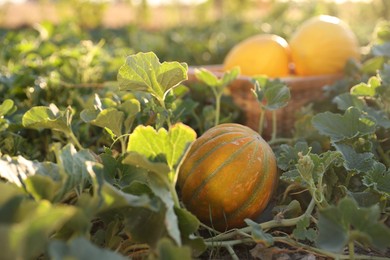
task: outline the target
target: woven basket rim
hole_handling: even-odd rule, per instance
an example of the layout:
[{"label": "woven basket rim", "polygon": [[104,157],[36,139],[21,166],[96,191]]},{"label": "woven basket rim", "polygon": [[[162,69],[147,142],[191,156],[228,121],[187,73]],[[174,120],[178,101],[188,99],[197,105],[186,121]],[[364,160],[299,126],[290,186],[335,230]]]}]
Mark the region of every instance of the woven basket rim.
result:
[{"label": "woven basket rim", "polygon": [[[337,74],[327,74],[308,76],[297,76],[293,75],[286,77],[280,77],[279,79],[288,84],[289,83],[298,83],[313,82],[317,82],[341,79],[343,76],[342,72]],[[218,77],[222,77],[224,72],[223,71],[223,65],[221,64],[210,64],[212,65],[208,65],[190,66],[188,68],[188,74],[191,76],[195,76],[195,73],[196,69],[200,69],[203,68],[211,71],[214,75]],[[237,80],[241,80],[250,81],[251,77],[243,75],[239,75],[237,79]]]}]

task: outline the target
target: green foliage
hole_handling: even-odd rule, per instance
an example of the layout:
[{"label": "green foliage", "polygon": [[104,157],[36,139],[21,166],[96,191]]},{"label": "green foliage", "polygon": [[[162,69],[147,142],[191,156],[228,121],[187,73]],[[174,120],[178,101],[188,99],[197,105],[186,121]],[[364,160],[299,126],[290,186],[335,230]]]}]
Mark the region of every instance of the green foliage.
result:
[{"label": "green foliage", "polygon": [[[218,249],[234,258],[240,247],[260,246],[267,250],[281,243],[293,248],[303,248],[310,253],[333,258],[366,258],[362,249],[373,250],[379,256],[388,256],[390,231],[388,224],[390,191],[390,142],[388,137],[390,129],[390,70],[386,32],[376,29],[378,37],[372,44],[361,66],[350,64],[343,80],[327,88],[329,96],[322,106],[306,108],[299,134],[292,137],[277,139],[274,134],[269,142],[275,152],[280,173],[279,187],[274,195],[274,216],[267,215],[267,220],[246,219],[246,227],[220,233],[203,224],[180,203],[180,191],[176,190],[176,182],[181,163],[195,138],[213,125],[223,122],[237,122],[240,108],[234,106],[227,88],[240,74],[236,68],[219,78],[209,71],[201,69],[195,73],[201,84],[187,85],[187,63],[167,60],[165,55],[184,52],[173,47],[184,44],[184,39],[172,34],[158,44],[165,45],[165,40],[173,42],[161,57],[147,50],[135,54],[125,46],[133,46],[118,39],[120,47],[112,48],[106,44],[110,41],[79,41],[91,33],[72,26],[41,24],[36,30],[12,32],[3,36],[0,73],[0,199],[0,243],[3,257],[8,259],[69,258],[124,259],[128,258],[171,259],[208,258]],[[291,97],[289,89],[282,81],[262,78],[253,78],[253,92],[261,109],[273,112],[287,105]],[[154,43],[145,39],[160,41],[151,35],[142,34],[130,27],[128,33],[149,48]],[[191,40],[195,35],[181,35]],[[188,46],[196,47],[199,39]],[[310,130],[314,135],[303,135]],[[199,54],[196,61],[203,61]],[[278,13],[284,13],[282,5]]]},{"label": "green foliage", "polygon": [[345,245],[357,241],[366,246],[372,245],[377,249],[383,250],[387,248],[390,242],[390,229],[378,220],[380,216],[380,210],[377,205],[367,208],[360,208],[354,200],[350,198],[344,198],[339,202],[337,206],[332,206],[321,211],[318,224],[319,232],[317,243],[320,247],[335,252],[341,252]]},{"label": "green foliage", "polygon": [[204,83],[211,88],[213,95],[214,93],[216,107],[215,108],[215,121],[214,126],[218,125],[220,121],[221,105],[221,98],[224,93],[226,88],[239,76],[240,71],[238,67],[231,70],[232,71],[227,71],[223,74],[221,78],[219,79],[210,71],[206,69],[202,68],[200,69],[196,69],[195,74],[196,77],[199,81]]}]

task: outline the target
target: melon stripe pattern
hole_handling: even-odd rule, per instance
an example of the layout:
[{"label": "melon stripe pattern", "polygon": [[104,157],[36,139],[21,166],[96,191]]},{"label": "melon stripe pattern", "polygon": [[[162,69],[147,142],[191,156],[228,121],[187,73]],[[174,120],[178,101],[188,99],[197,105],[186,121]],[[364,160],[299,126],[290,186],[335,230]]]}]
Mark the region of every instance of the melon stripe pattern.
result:
[{"label": "melon stripe pattern", "polygon": [[258,133],[247,127],[239,124],[222,124],[208,130],[193,143],[180,168],[178,180],[182,200],[186,207],[204,223],[213,225],[218,231],[243,226],[245,218],[254,218],[262,212],[271,198],[277,182],[277,175],[276,160],[271,148],[261,137]]}]

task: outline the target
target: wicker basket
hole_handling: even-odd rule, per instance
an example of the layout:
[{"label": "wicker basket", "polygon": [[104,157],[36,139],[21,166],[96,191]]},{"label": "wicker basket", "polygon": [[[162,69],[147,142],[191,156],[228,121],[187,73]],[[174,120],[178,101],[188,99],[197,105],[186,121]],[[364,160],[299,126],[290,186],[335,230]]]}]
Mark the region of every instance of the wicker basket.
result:
[{"label": "wicker basket", "polygon": [[[336,75],[328,75],[301,77],[292,77],[280,78],[290,87],[291,99],[286,107],[276,110],[276,114],[278,123],[278,134],[282,134],[284,137],[290,135],[295,123],[295,113],[308,103],[318,101],[324,98],[323,91],[323,86],[331,84],[340,79],[342,77],[341,73]],[[229,87],[230,92],[236,105],[242,109],[244,115],[243,122],[246,125],[257,131],[258,127],[261,110],[258,105],[257,101],[252,92],[253,85],[250,81],[250,78],[245,76],[239,76]],[[217,77],[221,77],[223,73],[221,65],[208,65],[206,66],[190,66],[188,72],[188,82],[196,82],[195,71],[198,68],[205,68],[214,73]],[[266,112],[265,117],[265,124],[263,133],[266,138],[269,137],[272,132],[272,112]]]}]

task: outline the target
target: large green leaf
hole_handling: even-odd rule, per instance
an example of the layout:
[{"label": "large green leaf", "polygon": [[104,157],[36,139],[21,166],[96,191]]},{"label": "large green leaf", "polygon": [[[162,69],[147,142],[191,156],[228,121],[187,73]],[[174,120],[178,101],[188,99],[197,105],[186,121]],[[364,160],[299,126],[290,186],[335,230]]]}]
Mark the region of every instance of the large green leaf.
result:
[{"label": "large green leaf", "polygon": [[376,205],[365,208],[359,207],[353,199],[346,197],[341,200],[337,206],[331,206],[320,211],[320,215],[318,225],[319,231],[319,235],[317,239],[317,245],[322,248],[334,252],[341,252],[349,241],[357,241],[366,246],[372,246],[378,249],[383,250],[390,246],[390,228],[385,225],[379,220],[380,216],[380,208]]},{"label": "large green leaf", "polygon": [[49,107],[37,106],[32,108],[23,115],[22,122],[24,127],[39,129],[47,128],[59,131],[66,133],[70,133],[70,128],[69,116],[71,112],[69,107],[66,111],[60,111],[53,103]]},{"label": "large green leaf", "polygon": [[77,151],[72,144],[68,144],[62,149],[58,153],[58,164],[62,172],[63,181],[62,192],[58,195],[58,199],[71,190],[75,188],[80,192],[84,189],[86,184],[90,183],[91,179],[90,173],[88,169],[87,162],[96,162],[98,158],[94,156],[90,150],[83,150]]},{"label": "large green leaf", "polygon": [[95,110],[89,109],[91,110],[84,110],[81,114],[82,117],[84,121],[89,122],[93,124],[102,128],[107,128],[111,130],[116,136],[118,136],[122,135],[122,127],[124,119],[125,116],[123,112],[119,111],[115,108],[108,108],[103,110],[96,114]]},{"label": "large green leaf", "polygon": [[51,241],[49,245],[48,254],[50,257],[50,259],[57,260],[67,259],[84,260],[88,260],[92,259],[99,260],[104,260],[108,259],[113,260],[122,260],[129,259],[115,252],[105,249],[100,248],[92,243],[88,240],[84,238],[80,237],[71,240],[66,243],[62,241],[58,240]]},{"label": "large green leaf", "polygon": [[340,151],[343,156],[344,160],[344,166],[347,170],[360,172],[363,173],[370,170],[371,169],[374,162],[374,154],[369,152],[359,153],[352,147],[346,144],[338,143],[334,144],[333,144],[338,151]]},{"label": "large green leaf", "polygon": [[134,91],[140,91],[149,93],[156,97],[158,100],[162,101],[169,90],[177,86],[187,78],[188,65],[184,63],[174,62],[165,62],[161,63],[156,55],[152,52],[148,52],[146,53],[140,53],[128,56],[124,65],[121,66],[119,70],[118,77],[119,85],[121,90]]},{"label": "large green leaf", "polygon": [[196,134],[193,129],[181,123],[173,125],[168,131],[162,127],[157,131],[151,126],[137,126],[130,137],[127,149],[128,152],[135,152],[144,155],[149,160],[153,162],[160,162],[165,163],[169,166],[171,173],[175,172],[181,159],[191,143],[195,140]]},{"label": "large green leaf", "polygon": [[140,110],[140,105],[139,101],[135,99],[130,99],[132,100],[128,100],[116,107],[111,107],[104,109],[100,110],[96,109],[85,109],[79,114],[83,121],[84,121],[103,128],[108,129],[117,136],[120,136],[124,134],[129,132],[134,120],[135,116]]},{"label": "large green leaf", "polygon": [[350,107],[345,111],[344,115],[328,112],[320,113],[314,116],[312,120],[314,127],[322,134],[330,137],[332,141],[337,142],[346,139],[352,138],[360,135],[364,135],[374,133],[376,125],[374,119],[366,115],[361,111],[354,107]]}]

